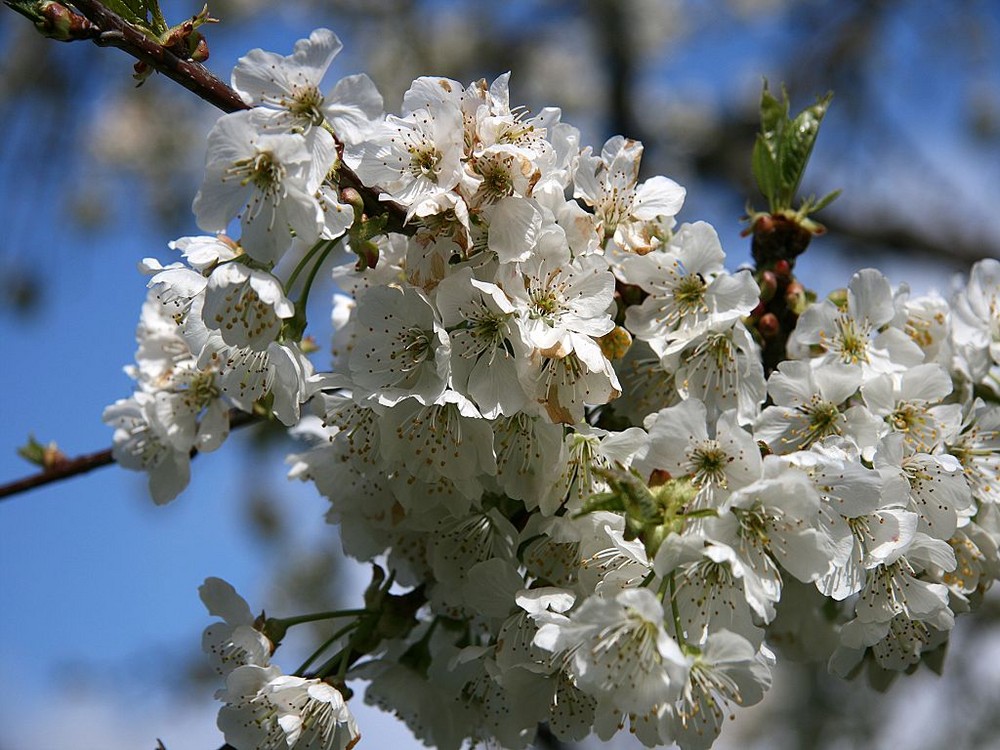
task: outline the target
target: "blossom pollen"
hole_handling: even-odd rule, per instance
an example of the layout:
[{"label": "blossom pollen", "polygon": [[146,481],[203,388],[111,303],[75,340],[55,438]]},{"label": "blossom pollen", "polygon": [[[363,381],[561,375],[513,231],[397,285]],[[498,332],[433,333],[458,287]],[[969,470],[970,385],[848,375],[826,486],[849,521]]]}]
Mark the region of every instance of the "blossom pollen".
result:
[{"label": "blossom pollen", "polygon": [[869,361],[868,349],[871,326],[864,322],[859,322],[847,314],[841,312],[836,319],[836,332],[833,336],[828,346],[839,356],[840,361],[846,364],[856,364]]},{"label": "blossom pollen", "polygon": [[692,481],[696,486],[713,485],[726,488],[727,484],[725,468],[734,458],[729,456],[717,440],[707,440],[701,442],[688,454],[689,464],[689,470],[692,475]]}]

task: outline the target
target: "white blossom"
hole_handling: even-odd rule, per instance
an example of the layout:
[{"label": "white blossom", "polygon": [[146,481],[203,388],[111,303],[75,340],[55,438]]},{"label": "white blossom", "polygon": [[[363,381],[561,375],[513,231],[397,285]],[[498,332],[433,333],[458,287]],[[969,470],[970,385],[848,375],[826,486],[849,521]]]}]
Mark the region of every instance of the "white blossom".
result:
[{"label": "white blossom", "polygon": [[[317,240],[323,225],[323,212],[316,194],[335,156],[332,146],[324,150],[328,157],[328,164],[320,164],[304,135],[262,132],[252,110],[223,115],[209,134],[206,173],[193,207],[200,227],[207,231],[224,232],[233,217],[240,217],[242,232],[240,243],[248,255],[263,263],[276,263],[291,244],[293,236],[307,243]],[[313,137],[319,139],[330,138],[329,134],[317,129]]]}]

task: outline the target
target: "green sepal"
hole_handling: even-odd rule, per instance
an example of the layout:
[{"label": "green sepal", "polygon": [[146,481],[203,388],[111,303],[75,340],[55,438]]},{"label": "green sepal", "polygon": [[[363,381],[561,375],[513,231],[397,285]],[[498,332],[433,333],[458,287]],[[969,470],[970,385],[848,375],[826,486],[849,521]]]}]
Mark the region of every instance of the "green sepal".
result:
[{"label": "green sepal", "polygon": [[608,511],[622,514],[625,513],[625,505],[622,498],[616,492],[606,492],[591,496],[585,501],[581,510],[575,514],[575,517],[580,517],[598,511]]},{"label": "green sepal", "polygon": [[644,481],[631,471],[610,469],[598,469],[594,471],[609,483],[612,493],[620,498],[627,518],[633,521],[637,528],[641,528],[660,518],[660,512],[656,498]]},{"label": "green sepal", "polygon": [[365,218],[355,223],[349,231],[349,247],[359,257],[355,269],[360,272],[370,268],[374,269],[378,263],[379,255],[379,248],[372,238],[385,234],[389,215],[382,214],[369,218]]},{"label": "green sepal", "polygon": [[270,618],[262,611],[254,623],[254,628],[265,635],[272,644],[273,649],[276,649],[282,642],[289,628],[281,618]]}]

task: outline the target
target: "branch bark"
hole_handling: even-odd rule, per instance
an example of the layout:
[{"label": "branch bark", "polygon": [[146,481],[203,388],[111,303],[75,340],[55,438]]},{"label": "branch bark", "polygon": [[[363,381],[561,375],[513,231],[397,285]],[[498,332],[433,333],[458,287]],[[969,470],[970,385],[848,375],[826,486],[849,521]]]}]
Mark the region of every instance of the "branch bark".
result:
[{"label": "branch bark", "polygon": [[33,475],[0,486],[0,500],[62,479],[83,474],[115,462],[111,448],[93,453],[87,454],[60,462],[56,466]]},{"label": "branch bark", "polygon": [[[0,486],[0,500],[64,479],[80,475],[101,467],[117,463],[110,448],[57,462],[54,466],[37,473]],[[253,414],[233,409],[229,412],[230,430],[237,429],[261,421]],[[199,453],[196,449],[191,449],[192,459]]]},{"label": "branch bark", "polygon": [[201,98],[227,113],[249,108],[238,93],[200,64],[179,57],[95,0],[73,0],[72,5],[100,30],[92,40],[99,46],[118,48],[154,68]]}]

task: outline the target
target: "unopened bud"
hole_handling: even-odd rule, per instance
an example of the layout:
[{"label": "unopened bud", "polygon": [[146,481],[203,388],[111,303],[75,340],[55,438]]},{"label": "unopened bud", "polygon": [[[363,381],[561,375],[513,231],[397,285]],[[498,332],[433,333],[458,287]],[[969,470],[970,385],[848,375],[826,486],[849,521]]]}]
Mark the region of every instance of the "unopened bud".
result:
[{"label": "unopened bud", "polygon": [[774,272],[767,270],[762,272],[758,281],[760,291],[759,298],[762,303],[768,303],[775,295],[778,288],[778,279]]},{"label": "unopened bud", "polygon": [[780,259],[774,263],[774,272],[778,278],[785,280],[789,279],[791,272],[791,265],[788,260]]},{"label": "unopened bud", "polygon": [[774,313],[767,312],[759,320],[757,326],[758,331],[764,339],[770,339],[776,337],[780,332],[781,328],[779,320]]},{"label": "unopened bud", "polygon": [[364,209],[364,202],[362,197],[356,189],[348,187],[341,190],[340,197],[342,202],[350,205],[354,209],[356,221],[360,219]]},{"label": "unopened bud", "polygon": [[379,257],[379,249],[377,245],[370,240],[365,240],[358,242],[352,242],[351,247],[358,256],[358,260],[355,267],[358,272],[362,272],[367,269],[376,267]]},{"label": "unopened bud", "polygon": [[632,342],[632,338],[629,332],[624,328],[617,325],[614,329],[597,340],[603,354],[610,360],[617,360],[623,358],[631,346]]},{"label": "unopened bud", "polygon": [[759,234],[768,233],[774,230],[774,218],[769,214],[760,214],[754,222],[752,228],[752,233]]},{"label": "unopened bud", "polygon": [[[181,52],[181,48],[186,48],[188,39],[194,31],[194,26],[193,21],[189,20],[170,28],[160,39],[162,46],[167,48],[176,53]],[[184,54],[189,50],[183,49]]]},{"label": "unopened bud", "polygon": [[805,251],[813,235],[809,228],[803,226],[802,222],[795,214],[780,213],[758,216],[753,224],[752,256],[759,267],[775,267],[780,260],[788,261],[790,269],[796,257]]},{"label": "unopened bud", "polygon": [[654,469],[651,473],[647,483],[650,488],[661,486],[665,484],[672,479],[672,475],[668,471],[660,469]]},{"label": "unopened bud", "polygon": [[137,81],[137,87],[140,86],[151,76],[155,69],[150,65],[142,61],[137,61],[134,65],[133,79]]},{"label": "unopened bud", "polygon": [[801,283],[797,281],[792,281],[786,289],[785,296],[786,306],[796,315],[801,315],[808,306],[809,302],[807,294],[805,289]]},{"label": "unopened bud", "polygon": [[205,62],[209,57],[209,50],[207,42],[203,36],[199,34],[197,43],[190,55],[190,59],[195,62]]},{"label": "unopened bud", "polygon": [[839,309],[843,310],[847,309],[848,295],[847,289],[843,288],[833,290],[828,296],[828,299]]}]

